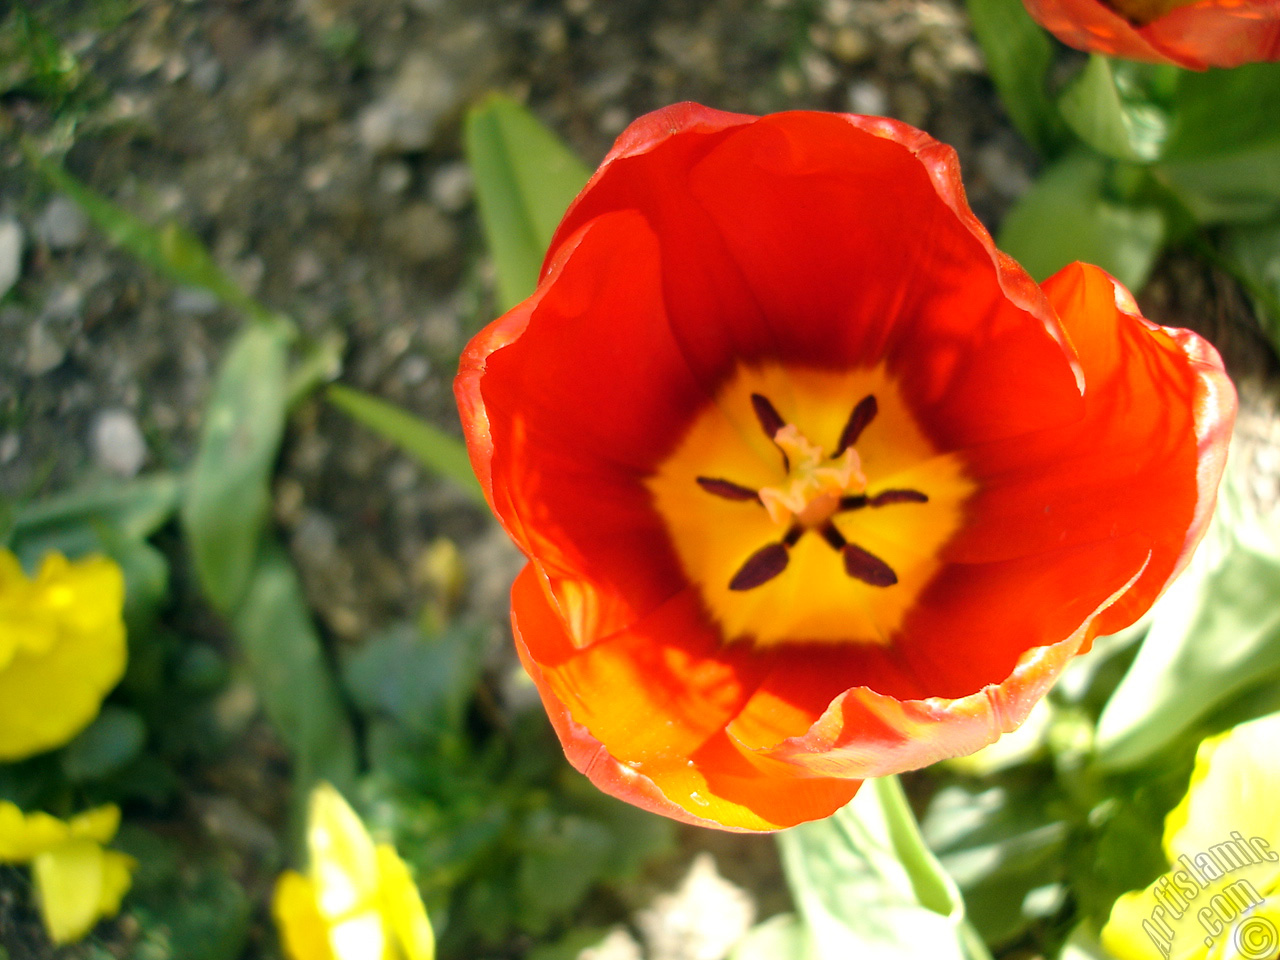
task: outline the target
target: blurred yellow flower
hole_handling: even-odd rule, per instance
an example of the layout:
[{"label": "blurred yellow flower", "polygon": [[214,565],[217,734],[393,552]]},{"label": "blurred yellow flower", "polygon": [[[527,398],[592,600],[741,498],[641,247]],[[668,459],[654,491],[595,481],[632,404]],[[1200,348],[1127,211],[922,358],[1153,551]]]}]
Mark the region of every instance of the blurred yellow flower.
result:
[{"label": "blurred yellow flower", "polygon": [[322,783],[314,789],[310,799],[307,837],[309,860],[307,875],[286,870],[278,880],[272,908],[289,960],[433,960],[434,938],[426,910],[407,867],[389,844],[375,845],[359,818],[332,785]]},{"label": "blurred yellow flower", "polygon": [[123,623],[124,579],[119,567],[106,557],[94,556],[72,563],[59,553],[47,553],[36,576],[29,580],[13,553],[0,548],[0,763],[22,759],[64,744],[95,719],[104,697],[122,677],[126,660],[125,628]]},{"label": "blurred yellow flower", "polygon": [[1144,890],[1125,894],[1116,903],[1101,936],[1106,949],[1120,960],[1269,960],[1280,953],[1280,804],[1275,800],[1280,794],[1280,714],[1273,714],[1239,726],[1200,745],[1187,795],[1165,820],[1164,847],[1172,869]]},{"label": "blurred yellow flower", "polygon": [[0,800],[0,863],[31,864],[42,920],[51,940],[58,945],[82,939],[99,919],[115,916],[131,883],[131,874],[137,862],[123,853],[102,848],[114,837],[120,822],[120,811],[114,804],[97,808],[63,821],[43,812],[24,813],[12,803]]}]

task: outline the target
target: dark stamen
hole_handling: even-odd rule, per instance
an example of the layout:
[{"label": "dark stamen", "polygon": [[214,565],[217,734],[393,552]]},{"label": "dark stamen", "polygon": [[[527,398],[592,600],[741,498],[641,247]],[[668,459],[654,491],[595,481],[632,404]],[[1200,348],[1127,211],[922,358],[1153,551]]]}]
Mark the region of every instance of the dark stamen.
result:
[{"label": "dark stamen", "polygon": [[[754,412],[765,434],[776,443],[776,434],[785,426],[785,422],[772,404],[770,400],[761,394],[753,393],[751,399]],[[783,461],[783,469],[789,473],[790,469],[789,455],[779,446]]]},{"label": "dark stamen", "polygon": [[846,511],[860,509],[868,505],[868,498],[865,494],[842,496],[839,501],[839,511]]},{"label": "dark stamen", "polygon": [[770,400],[761,394],[753,393],[750,398],[756,416],[764,432],[771,440],[775,438],[777,432],[785,426],[785,422],[772,404]]},{"label": "dark stamen", "polygon": [[789,555],[786,547],[781,543],[771,543],[752,554],[729,582],[729,589],[736,591],[747,591],[762,585],[782,573],[789,562]]},{"label": "dark stamen", "polygon": [[836,551],[840,551],[845,547],[847,542],[845,538],[832,522],[828,521],[819,531],[826,542]]},{"label": "dark stamen", "polygon": [[733,501],[759,500],[757,491],[724,479],[699,476],[696,481],[702,489],[712,494]]},{"label": "dark stamen", "polygon": [[845,570],[848,575],[872,586],[881,587],[888,587],[897,583],[898,579],[894,571],[884,561],[855,544],[847,544],[841,551]]},{"label": "dark stamen", "polygon": [[877,507],[902,503],[924,503],[929,501],[927,495],[914,489],[890,489],[877,494],[868,501],[868,506]]},{"label": "dark stamen", "polygon": [[793,547],[799,540],[805,531],[805,528],[799,524],[793,524],[784,538],[782,542],[786,547]]},{"label": "dark stamen", "polygon": [[868,395],[856,404],[842,432],[835,452],[832,457],[838,457],[844,453],[846,449],[855,443],[863,431],[877,415],[878,405],[874,395]]}]

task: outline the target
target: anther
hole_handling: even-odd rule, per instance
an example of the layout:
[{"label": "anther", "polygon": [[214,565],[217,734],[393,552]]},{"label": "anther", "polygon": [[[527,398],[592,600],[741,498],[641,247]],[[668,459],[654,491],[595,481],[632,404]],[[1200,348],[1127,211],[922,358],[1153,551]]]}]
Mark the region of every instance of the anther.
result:
[{"label": "anther", "polygon": [[862,548],[854,544],[846,544],[841,551],[844,568],[849,576],[875,587],[889,587],[899,582],[896,573],[884,561]]},{"label": "anther", "polygon": [[903,503],[928,503],[928,496],[922,492],[912,489],[890,489],[877,494],[868,501],[868,505],[874,507]]},{"label": "anther", "polygon": [[757,491],[724,479],[699,476],[695,480],[701,488],[711,494],[730,500],[738,501],[759,500]]},{"label": "anther", "polygon": [[840,551],[846,546],[847,542],[843,535],[832,522],[828,521],[819,531],[824,540],[836,551]]},{"label": "anther", "polygon": [[[767,397],[758,393],[752,393],[751,398],[753,409],[762,429],[767,436],[776,443],[777,433],[785,427],[785,422]],[[783,460],[784,471],[790,472],[790,460],[786,451],[779,447]]]},{"label": "anther", "polygon": [[867,395],[856,404],[840,436],[838,444],[832,457],[839,457],[845,450],[856,442],[865,428],[870,424],[877,414],[878,410],[878,405],[874,395]]},{"label": "anther", "polygon": [[772,440],[781,429],[785,426],[785,422],[769,399],[761,394],[753,393],[751,399],[754,412],[765,434]]},{"label": "anther", "polygon": [[771,543],[752,554],[729,582],[729,589],[735,591],[747,591],[762,585],[776,577],[784,571],[789,561],[789,554],[786,546],[782,543]]}]

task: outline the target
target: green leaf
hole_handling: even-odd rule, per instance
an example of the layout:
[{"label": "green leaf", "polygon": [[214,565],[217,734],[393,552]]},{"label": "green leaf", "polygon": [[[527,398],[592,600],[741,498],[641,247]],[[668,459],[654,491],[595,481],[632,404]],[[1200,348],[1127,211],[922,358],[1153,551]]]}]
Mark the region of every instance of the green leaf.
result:
[{"label": "green leaf", "polygon": [[734,949],[729,960],[809,960],[813,957],[810,931],[795,914],[777,914],[752,928]]},{"label": "green leaf", "polygon": [[356,772],[355,738],[296,575],[283,550],[271,539],[262,545],[245,600],[233,616],[233,629],[268,718],[295,756],[295,801],[304,803],[312,784],[324,778],[343,792],[351,786]]},{"label": "green leaf", "polygon": [[537,936],[544,934],[556,919],[576,907],[599,877],[611,853],[613,839],[607,828],[592,820],[574,815],[560,815],[548,810],[539,810],[531,814],[521,825],[521,852],[514,881],[517,895],[516,920],[520,928]]},{"label": "green leaf", "polygon": [[1199,720],[1249,687],[1280,675],[1280,532],[1280,518],[1256,515],[1241,472],[1230,468],[1219,494],[1218,509],[1207,534],[1188,567],[1153,607],[1151,626],[1129,671],[1102,713],[1097,730],[1097,760],[1104,769],[1132,768],[1189,733]]},{"label": "green leaf", "polygon": [[1175,94],[1176,124],[1160,164],[1160,175],[1201,222],[1256,222],[1280,215],[1280,125],[1275,120],[1275,104],[1280,101],[1280,64],[1250,64],[1231,70],[1212,70],[1201,73],[1183,72]]},{"label": "green leaf", "polygon": [[392,404],[346,386],[335,384],[326,390],[326,398],[344,412],[395,444],[424,467],[456,483],[479,503],[484,503],[483,493],[473,472],[465,445],[461,440]]},{"label": "green leaf", "polygon": [[357,707],[367,713],[385,713],[408,729],[419,734],[441,733],[460,729],[483,664],[485,629],[459,625],[439,636],[427,637],[415,626],[406,624],[392,629],[371,640],[345,660],[342,677]]},{"label": "green leaf", "polygon": [[1085,68],[1060,97],[1059,106],[1062,116],[1081,139],[1102,153],[1119,160],[1142,162],[1153,161],[1159,156],[1169,132],[1168,118],[1165,112],[1153,103],[1140,97],[1126,96],[1121,92],[1110,58],[1094,53]]},{"label": "green leaf", "polygon": [[218,265],[199,238],[178,223],[170,222],[157,227],[152,226],[82,183],[54,161],[45,158],[28,145],[25,151],[28,158],[55,188],[68,195],[79,204],[89,218],[111,241],[176,283],[207,289],[225,303],[246,313],[254,319],[281,322],[280,318],[247,295]]},{"label": "green leaf", "polygon": [[956,887],[926,847],[896,777],[869,780],[851,803],[826,820],[804,824],[778,834],[784,867],[800,915],[811,936],[811,960],[846,960],[849,956],[889,960],[928,957],[938,960],[990,957],[967,924],[963,902]]},{"label": "green leaf", "polygon": [[182,504],[181,516],[202,588],[214,606],[222,613],[231,613],[245,592],[269,511],[270,499],[269,483],[285,424],[287,337],[278,325],[252,324],[236,337],[219,370],[205,414],[200,442]]},{"label": "green leaf", "polygon": [[137,890],[125,903],[137,924],[139,934],[129,953],[132,960],[235,960],[246,948],[253,905],[240,885],[221,867],[194,863],[175,873],[166,885]]},{"label": "green leaf", "polygon": [[1007,215],[998,235],[998,246],[1019,261],[1037,281],[1042,281],[1063,267],[1077,260],[1095,264],[1109,271],[1136,294],[1145,283],[1166,236],[1165,216],[1158,206],[1137,201],[1127,202],[1111,197],[1108,162],[1085,153],[1073,153],[1048,168]]},{"label": "green leaf", "polygon": [[121,769],[138,755],[146,741],[146,728],[141,718],[132,711],[109,704],[103,707],[98,717],[60,753],[62,770],[69,780],[76,783],[103,778]]},{"label": "green leaf", "polygon": [[494,94],[470,110],[466,119],[465,148],[474,176],[482,221],[497,273],[498,299],[504,311],[528,297],[535,290],[542,263],[555,230],[567,207],[588,180],[590,172],[560,140],[523,107],[508,98]]},{"label": "green leaf", "polygon": [[1242,281],[1254,302],[1256,312],[1275,349],[1280,353],[1280,220],[1264,224],[1234,227],[1226,234],[1224,254],[1238,278]]},{"label": "green leaf", "polygon": [[1026,11],[1021,0],[968,0],[967,6],[974,33],[984,53],[989,73],[1010,118],[1021,133],[1041,154],[1050,157],[1057,155],[1069,142],[1069,135],[1048,92],[1048,75],[1053,62],[1053,48],[1048,38]]},{"label": "green leaf", "polygon": [[941,789],[931,800],[922,824],[923,834],[943,866],[962,891],[970,920],[988,943],[1007,943],[1027,929],[1038,916],[1032,892],[1050,890],[1064,879],[1067,826],[1050,813],[1049,806],[1057,798],[1050,785],[1008,775],[992,785],[981,783],[952,784]]},{"label": "green leaf", "polygon": [[170,519],[177,507],[180,488],[178,477],[169,473],[155,473],[126,482],[102,484],[21,505],[16,511],[13,524],[13,538],[35,538],[52,530],[86,523],[107,525],[116,530],[122,537],[141,540],[150,536]]}]

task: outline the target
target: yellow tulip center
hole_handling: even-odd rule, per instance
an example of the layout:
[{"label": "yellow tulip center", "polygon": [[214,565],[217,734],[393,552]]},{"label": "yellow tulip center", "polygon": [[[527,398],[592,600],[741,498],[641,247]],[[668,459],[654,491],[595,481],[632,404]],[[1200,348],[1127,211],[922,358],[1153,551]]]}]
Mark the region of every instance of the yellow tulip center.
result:
[{"label": "yellow tulip center", "polygon": [[1114,10],[1135,25],[1142,26],[1168,14],[1175,9],[1195,3],[1200,0],[1105,0]]},{"label": "yellow tulip center", "polygon": [[762,646],[790,642],[888,644],[918,595],[938,568],[938,555],[963,522],[963,502],[974,491],[958,456],[940,454],[922,432],[894,382],[882,369],[836,372],[774,365],[742,367],[691,424],[679,445],[647,483],[687,577],[700,590],[704,605],[729,641],[746,640]]}]

